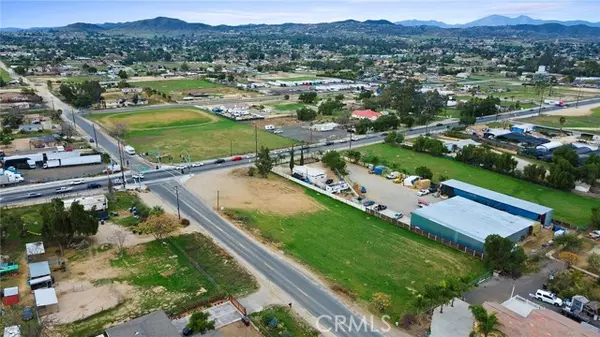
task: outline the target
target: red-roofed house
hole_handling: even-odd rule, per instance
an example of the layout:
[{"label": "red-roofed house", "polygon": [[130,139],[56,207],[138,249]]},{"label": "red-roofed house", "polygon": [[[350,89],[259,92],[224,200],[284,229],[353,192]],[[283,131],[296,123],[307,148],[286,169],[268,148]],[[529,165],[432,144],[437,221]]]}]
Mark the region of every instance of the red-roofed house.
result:
[{"label": "red-roofed house", "polygon": [[368,119],[372,121],[374,121],[379,118],[382,114],[378,112],[368,109],[366,110],[356,110],[352,112],[352,118],[361,119]]}]

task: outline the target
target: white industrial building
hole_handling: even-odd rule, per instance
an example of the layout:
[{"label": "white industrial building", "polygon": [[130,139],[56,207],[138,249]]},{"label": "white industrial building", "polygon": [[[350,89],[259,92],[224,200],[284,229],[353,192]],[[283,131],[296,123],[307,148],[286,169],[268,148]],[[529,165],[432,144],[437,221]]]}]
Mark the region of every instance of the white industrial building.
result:
[{"label": "white industrial building", "polygon": [[310,127],[313,131],[317,131],[322,132],[331,131],[335,129],[335,128],[339,126],[339,124],[331,122],[329,123],[327,123],[315,124]]},{"label": "white industrial building", "polygon": [[564,144],[560,142],[556,141],[552,141],[547,143],[536,146],[536,150],[540,152],[550,152],[555,149],[563,146]]},{"label": "white industrial building", "polygon": [[448,150],[449,151],[454,151],[455,147],[458,150],[456,151],[460,151],[464,148],[463,147],[471,145],[476,146],[477,146],[481,145],[477,142],[471,139],[462,139],[464,140],[452,141],[445,141],[444,144]]}]

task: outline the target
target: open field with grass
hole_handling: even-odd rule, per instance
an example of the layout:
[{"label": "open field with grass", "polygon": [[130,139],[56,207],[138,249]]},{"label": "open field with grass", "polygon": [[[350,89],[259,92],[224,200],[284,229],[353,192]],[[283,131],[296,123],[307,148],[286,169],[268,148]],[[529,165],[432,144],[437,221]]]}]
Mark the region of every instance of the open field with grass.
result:
[{"label": "open field with grass", "polygon": [[501,193],[509,195],[553,208],[555,219],[580,226],[590,224],[591,208],[598,207],[598,199],[588,198],[568,192],[554,189],[496,173],[452,160],[447,158],[436,157],[406,149],[391,146],[383,144],[379,144],[360,148],[361,152],[375,155],[389,163],[397,163],[402,168],[413,173],[418,166],[426,166],[431,169],[436,180],[442,175],[452,179],[456,179]]},{"label": "open field with grass", "polygon": [[0,69],[0,77],[3,81],[8,82],[12,79],[8,72],[5,69],[1,68]]},{"label": "open field with grass", "polygon": [[274,109],[280,111],[295,111],[302,108],[307,106],[306,104],[302,103],[281,103],[283,104],[278,104],[273,106]]},{"label": "open field with grass", "polygon": [[215,88],[220,86],[218,85],[204,80],[196,79],[178,79],[174,80],[160,80],[156,81],[134,82],[130,82],[137,87],[149,87],[156,90],[161,92],[168,93],[185,90],[196,89]]},{"label": "open field with grass", "polygon": [[[123,138],[139,152],[155,152],[158,148],[162,157],[170,155],[174,158],[189,154],[192,160],[197,160],[230,156],[231,150],[235,154],[241,154],[255,151],[255,144],[254,129],[251,124],[235,122],[195,108],[168,108],[170,109],[147,110],[131,113],[97,114],[90,117],[109,129],[116,123],[122,123],[128,125],[129,127]],[[258,146],[265,146],[272,149],[291,146],[295,141],[258,129]]]},{"label": "open field with grass", "polygon": [[[79,321],[61,326],[61,330],[70,336],[89,336],[100,333],[104,328],[120,321],[137,317],[161,309],[173,314],[185,312],[192,308],[205,305],[228,296],[226,290],[235,295],[245,295],[257,289],[256,283],[252,276],[237,264],[234,259],[207,238],[199,234],[191,234],[169,238],[163,241],[153,241],[127,249],[120,257],[112,250],[100,253],[94,257],[103,263],[96,263],[96,267],[105,270],[107,277],[93,280],[94,286],[125,285],[128,291],[123,294],[123,300],[119,305]],[[196,268],[184,254],[183,251],[187,252],[192,259],[202,266],[214,281]],[[84,259],[70,263],[77,269],[77,263],[86,263]],[[102,259],[97,258],[103,255],[108,255]]]},{"label": "open field with grass", "polygon": [[35,205],[11,208],[0,208],[0,220],[4,221],[9,215],[13,215],[22,219],[24,226],[26,226],[29,232],[27,236],[22,237],[19,229],[14,226],[10,225],[2,228],[6,228],[6,236],[3,238],[2,249],[4,255],[8,255],[15,259],[20,258],[25,249],[25,243],[40,241],[42,236],[35,235],[41,233],[42,223],[42,218],[40,212],[44,204]]},{"label": "open field with grass", "polygon": [[[456,276],[470,276],[474,278],[485,272],[481,262],[457,251],[371,216],[359,210],[311,190],[302,189],[309,200],[320,205],[310,210],[285,216],[281,214],[270,212],[263,207],[255,210],[236,208],[226,209],[226,214],[266,240],[324,276],[330,283],[334,290],[357,300],[362,304],[369,306],[374,293],[381,292],[391,296],[391,303],[388,313],[396,317],[411,309],[414,292],[421,290],[424,284],[432,284]],[[277,177],[272,177],[268,180],[284,179]],[[293,184],[287,180],[283,184]]]},{"label": "open field with grass", "polygon": [[[313,329],[310,325],[305,322],[287,307],[279,306],[274,306],[250,315],[250,317],[259,330],[265,337],[272,336],[282,336],[286,332],[295,337],[316,337],[320,335],[318,332]],[[268,324],[274,320],[277,322],[277,326],[272,327]]]},{"label": "open field with grass", "polygon": [[[600,128],[600,108],[596,108],[591,110],[591,114],[587,116],[564,116],[566,120],[563,127],[568,128],[573,127],[596,128]],[[521,120],[521,121],[534,124],[547,126],[557,128],[561,127],[560,121],[561,115],[543,115],[541,116],[536,116]]]}]

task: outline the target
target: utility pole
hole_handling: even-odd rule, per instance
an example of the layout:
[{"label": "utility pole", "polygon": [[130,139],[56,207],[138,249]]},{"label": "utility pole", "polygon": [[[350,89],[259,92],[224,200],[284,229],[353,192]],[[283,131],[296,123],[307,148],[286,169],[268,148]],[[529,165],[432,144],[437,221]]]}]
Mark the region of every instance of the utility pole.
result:
[{"label": "utility pole", "polygon": [[98,148],[99,147],[97,139],[96,129],[95,128],[95,124],[92,124],[93,128],[94,135],[94,139],[96,144],[96,148]]},{"label": "utility pole", "polygon": [[232,145],[232,140],[230,140],[230,156],[233,156]]},{"label": "utility pole", "polygon": [[353,133],[349,132],[350,136],[349,145],[349,150],[353,149],[352,148],[352,134]]},{"label": "utility pole", "polygon": [[121,175],[122,185],[125,190],[126,184],[124,173],[123,161],[121,149],[121,142],[119,137],[117,137],[120,163],[121,173]]},{"label": "utility pole", "polygon": [[543,102],[544,88],[543,86],[541,89],[541,95],[540,104],[538,112],[538,116],[541,115],[542,106]]},{"label": "utility pole", "polygon": [[175,185],[176,196],[177,202],[177,208],[178,218],[181,219],[180,212],[179,196],[178,191],[178,187],[179,186]]},{"label": "utility pole", "polygon": [[74,126],[75,130],[76,128],[76,124],[74,111],[75,110],[71,109],[72,113],[72,119]]}]

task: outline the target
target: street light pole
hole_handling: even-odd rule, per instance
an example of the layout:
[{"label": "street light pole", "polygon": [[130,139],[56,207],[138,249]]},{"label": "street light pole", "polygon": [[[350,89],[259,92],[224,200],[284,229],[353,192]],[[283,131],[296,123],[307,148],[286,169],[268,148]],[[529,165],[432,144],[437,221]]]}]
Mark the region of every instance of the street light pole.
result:
[{"label": "street light pole", "polygon": [[93,128],[94,135],[94,139],[96,144],[96,148],[98,148],[99,147],[97,139],[96,129],[95,128],[95,124],[92,124]]},{"label": "street light pole", "polygon": [[177,208],[178,218],[181,219],[180,211],[179,196],[178,191],[178,187],[179,186],[175,185],[176,196],[177,202]]}]

